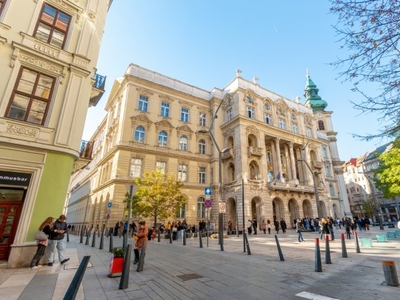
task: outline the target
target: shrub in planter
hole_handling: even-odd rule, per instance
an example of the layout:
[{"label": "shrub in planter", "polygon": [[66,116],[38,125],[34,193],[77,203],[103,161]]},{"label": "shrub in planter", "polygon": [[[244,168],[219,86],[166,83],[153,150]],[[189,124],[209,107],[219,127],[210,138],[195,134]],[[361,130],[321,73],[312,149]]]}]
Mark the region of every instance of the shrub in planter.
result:
[{"label": "shrub in planter", "polygon": [[109,277],[118,277],[122,275],[122,272],[124,263],[125,249],[123,248],[114,248],[110,250],[113,255],[112,254],[110,261]]},{"label": "shrub in planter", "polygon": [[119,257],[123,257],[122,258],[125,256],[125,249],[123,248],[113,248],[112,247],[111,252],[115,258]]}]

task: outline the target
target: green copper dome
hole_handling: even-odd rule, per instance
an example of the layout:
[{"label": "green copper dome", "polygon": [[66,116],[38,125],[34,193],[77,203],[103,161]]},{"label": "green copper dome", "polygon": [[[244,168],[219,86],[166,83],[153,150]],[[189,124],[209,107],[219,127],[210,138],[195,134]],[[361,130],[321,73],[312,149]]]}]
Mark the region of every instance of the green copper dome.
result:
[{"label": "green copper dome", "polygon": [[312,108],[314,112],[319,111],[324,111],[327,105],[328,105],[326,101],[322,100],[318,93],[319,90],[315,84],[311,79],[309,75],[307,75],[307,80],[304,93],[305,99],[306,97],[305,105],[310,107]]}]

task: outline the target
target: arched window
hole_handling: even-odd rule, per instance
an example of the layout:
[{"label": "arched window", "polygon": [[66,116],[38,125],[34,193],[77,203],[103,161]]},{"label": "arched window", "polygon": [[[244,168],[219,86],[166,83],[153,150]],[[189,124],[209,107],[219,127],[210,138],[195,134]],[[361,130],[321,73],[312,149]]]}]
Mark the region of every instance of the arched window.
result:
[{"label": "arched window", "polygon": [[334,197],[335,195],[335,191],[333,185],[334,184],[329,184],[329,190],[330,196]]},{"label": "arched window", "polygon": [[168,136],[167,132],[165,131],[160,131],[158,138],[158,145],[161,147],[165,147],[167,146]]},{"label": "arched window", "polygon": [[206,152],[206,143],[203,139],[199,141],[199,153],[201,154],[205,154]]},{"label": "arched window", "polygon": [[259,178],[259,169],[258,164],[254,161],[252,161],[249,166],[250,179],[253,180],[258,180]]},{"label": "arched window", "polygon": [[142,143],[144,143],[145,139],[145,128],[142,126],[138,126],[137,128],[136,126],[134,138],[135,142]]},{"label": "arched window", "polygon": [[321,130],[325,130],[324,122],[321,120],[319,120],[318,123],[318,129]]},{"label": "arched window", "polygon": [[205,209],[204,205],[205,199],[204,197],[199,197],[197,201],[197,217],[201,219],[205,218],[206,216]]},{"label": "arched window", "polygon": [[186,205],[181,206],[183,207],[178,208],[176,214],[176,218],[186,218]]},{"label": "arched window", "polygon": [[185,135],[181,135],[183,136],[180,136],[179,145],[179,150],[183,151],[187,151],[188,149],[188,139]]},{"label": "arched window", "polygon": [[228,181],[234,181],[235,179],[235,165],[233,163],[229,163],[227,175],[228,177]]}]

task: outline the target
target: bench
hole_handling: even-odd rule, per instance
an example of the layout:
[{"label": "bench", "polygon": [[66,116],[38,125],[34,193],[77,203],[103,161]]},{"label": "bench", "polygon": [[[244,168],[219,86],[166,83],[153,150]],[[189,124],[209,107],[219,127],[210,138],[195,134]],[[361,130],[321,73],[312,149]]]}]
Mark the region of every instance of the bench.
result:
[{"label": "bench", "polygon": [[386,235],[376,235],[376,238],[377,242],[387,242],[387,238]]},{"label": "bench", "polygon": [[371,248],[372,246],[372,239],[370,238],[360,238],[361,247],[366,247]]},{"label": "bench", "polygon": [[397,238],[398,237],[400,236],[400,230],[395,230],[395,234]]},{"label": "bench", "polygon": [[394,232],[387,232],[387,238],[389,239],[391,239],[394,238],[392,239],[396,238],[396,233]]}]

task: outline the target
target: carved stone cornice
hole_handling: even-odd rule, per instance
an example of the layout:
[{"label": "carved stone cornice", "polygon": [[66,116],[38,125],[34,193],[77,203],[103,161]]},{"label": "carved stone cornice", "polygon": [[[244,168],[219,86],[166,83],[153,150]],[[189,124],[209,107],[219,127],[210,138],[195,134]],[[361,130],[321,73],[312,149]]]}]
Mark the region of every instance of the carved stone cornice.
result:
[{"label": "carved stone cornice", "polygon": [[255,126],[251,125],[252,126],[247,126],[246,129],[246,133],[247,135],[252,134],[256,136],[258,139],[260,134],[259,131]]},{"label": "carved stone cornice", "polygon": [[19,136],[23,136],[31,138],[37,138],[39,134],[39,130],[36,128],[28,126],[25,126],[13,124],[7,124],[6,131],[4,132],[14,135]]},{"label": "carved stone cornice", "polygon": [[158,131],[162,130],[163,129],[169,132],[170,134],[174,127],[171,124],[167,119],[163,118],[163,119],[155,123],[156,129]]},{"label": "carved stone cornice", "polygon": [[152,122],[145,114],[141,113],[141,114],[134,116],[131,117],[132,124],[133,128],[135,125],[142,125],[146,127],[147,129],[151,126]]},{"label": "carved stone cornice", "polygon": [[178,137],[181,133],[185,133],[189,135],[189,137],[190,139],[193,132],[194,132],[188,125],[184,124],[176,128]]},{"label": "carved stone cornice", "polygon": [[150,90],[143,88],[137,87],[136,89],[140,94],[144,96],[149,97],[155,93]]}]

